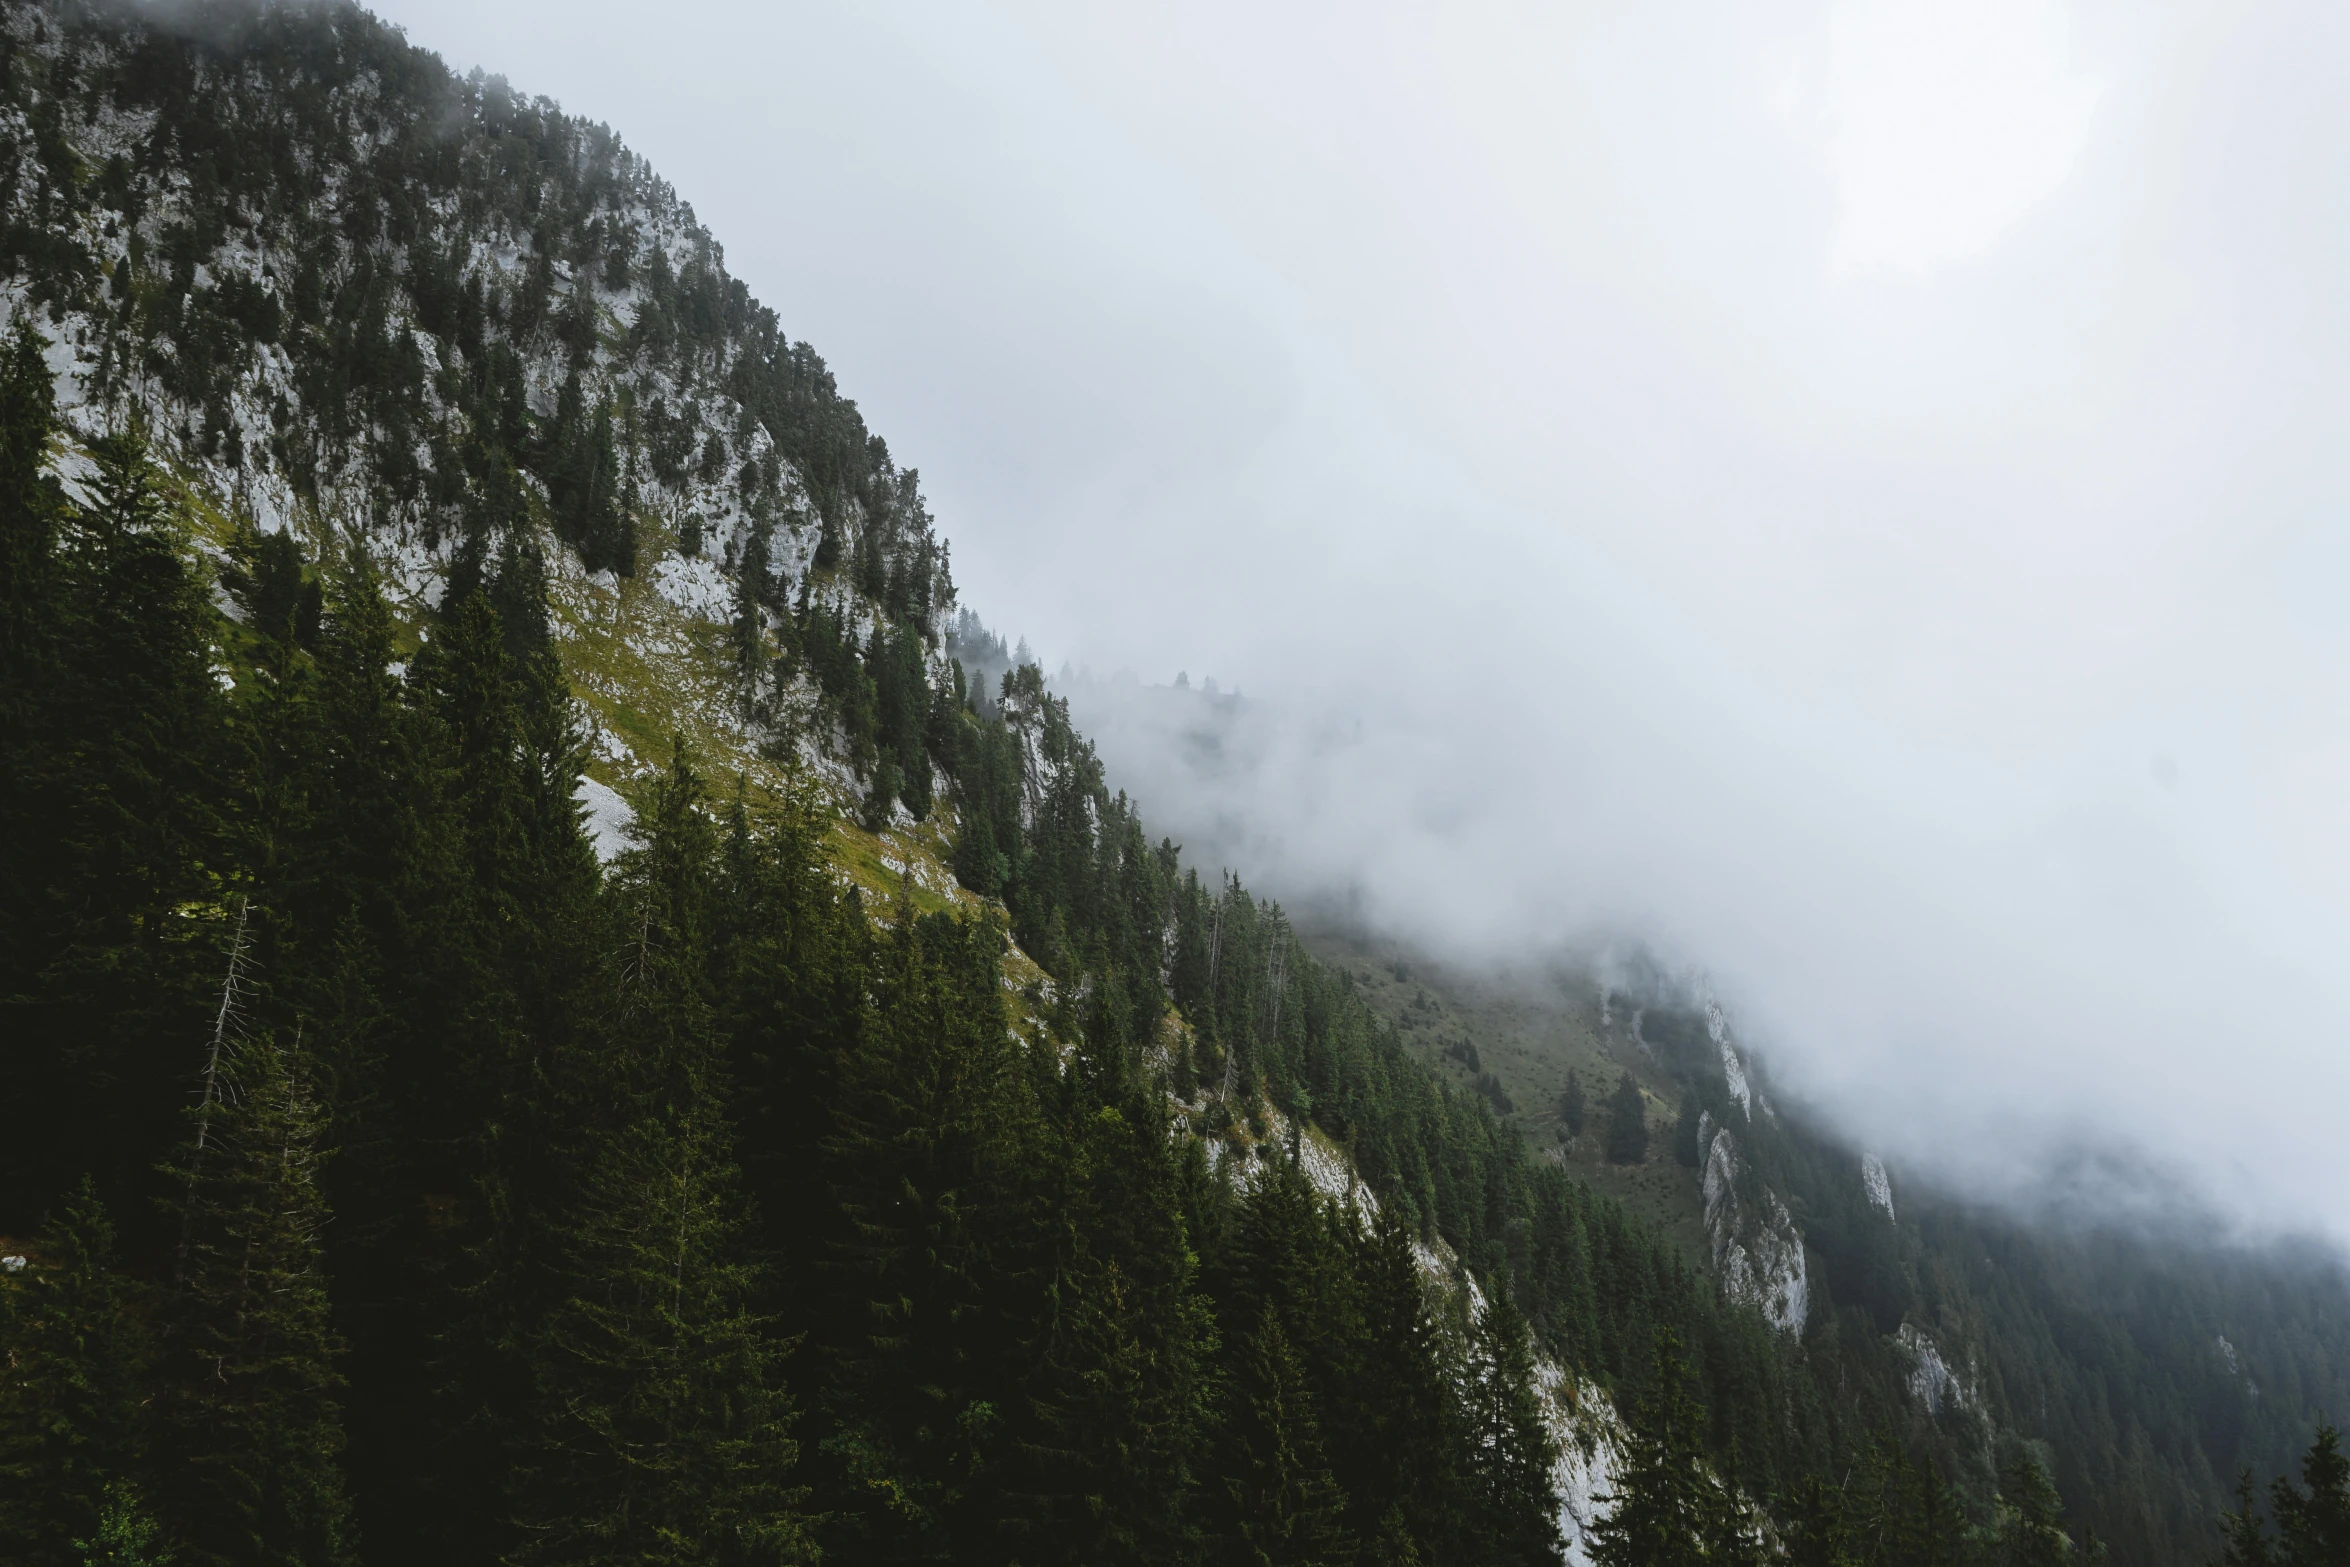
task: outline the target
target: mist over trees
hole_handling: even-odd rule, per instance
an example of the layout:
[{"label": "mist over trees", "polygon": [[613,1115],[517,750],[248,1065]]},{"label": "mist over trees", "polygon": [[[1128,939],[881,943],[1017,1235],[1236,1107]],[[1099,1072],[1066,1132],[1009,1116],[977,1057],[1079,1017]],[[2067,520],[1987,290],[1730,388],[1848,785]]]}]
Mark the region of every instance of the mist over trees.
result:
[{"label": "mist over trees", "polygon": [[[1611,1560],[1745,1560],[1770,1529],[1838,1561],[1992,1560],[2085,1537],[2089,1517],[2138,1519],[2129,1547],[2175,1541],[2217,1453],[2302,1444],[2310,1395],[2275,1413],[2149,1376],[2140,1346],[2052,1316],[2027,1285],[1962,1290],[1951,1271],[1969,1225],[1891,1234],[1801,1186],[1823,1279],[1801,1338],[1726,1292],[1693,1248],[1530,1149],[1520,1108],[1471,1045],[1456,1090],[1266,901],[1153,836],[1035,666],[965,615],[918,483],[612,133],[441,66],[353,8],[219,6],[184,30],[56,4],[9,13],[1,252],[16,303],[0,373],[0,1022],[21,1114],[0,1151],[0,1223],[25,1260],[0,1278],[0,1552],[13,1562],[1545,1562],[1559,1553],[1555,1414],[1625,1414]],[[678,737],[644,760],[627,847],[600,861],[577,800],[590,743],[551,605],[564,582],[641,576],[675,560],[724,568],[709,635],[729,720],[796,771],[762,789]],[[2026,1346],[2000,1409],[2052,1408],[2031,1431],[1919,1408],[1897,1334],[1930,1296]],[[873,895],[839,873],[843,844],[911,830],[939,826],[953,893]],[[1597,1106],[1571,1077],[1561,1115],[1629,1167],[1648,1158],[1644,1092],[1629,1072]],[[2272,1498],[2281,1540],[2321,1540],[2339,1478],[2323,1465]],[[1730,1101],[1659,1018],[1687,1084],[1675,1148]],[[437,598],[393,601],[392,542],[438,562]],[[1761,1173],[1833,1160],[1822,1144],[1750,1134]],[[2216,1304],[2149,1308],[2200,1346]],[[93,402],[61,412],[55,360],[69,352]],[[268,527],[249,503],[267,479],[299,503]],[[828,794],[804,755],[854,783]]]}]

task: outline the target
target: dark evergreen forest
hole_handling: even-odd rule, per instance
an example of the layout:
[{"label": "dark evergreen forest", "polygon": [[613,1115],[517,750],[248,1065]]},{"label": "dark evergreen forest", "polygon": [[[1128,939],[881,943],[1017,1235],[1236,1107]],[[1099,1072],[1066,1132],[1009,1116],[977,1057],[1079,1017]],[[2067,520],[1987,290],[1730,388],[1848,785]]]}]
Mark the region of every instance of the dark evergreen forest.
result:
[{"label": "dark evergreen forest", "polygon": [[[0,371],[0,1018],[15,1117],[0,1152],[0,1230],[25,1261],[0,1279],[0,1555],[10,1562],[1542,1562],[1560,1552],[1553,1444],[1606,1404],[1628,1420],[1601,1562],[2029,1562],[2116,1559],[2339,1562],[2345,1479],[2330,1437],[2223,1523],[2220,1493],[2246,1458],[2271,1471],[2310,1440],[2342,1327],[2319,1291],[2264,1276],[2295,1397],[2251,1402],[2182,1366],[2216,1305],[2186,1287],[2050,1328],[2043,1252],[2016,1243],[2008,1282],[1956,1268],[1997,1233],[1953,1205],[1890,1237],[1820,1206],[1821,1306],[1799,1340],[1735,1301],[1662,1234],[1527,1149],[1500,1095],[1447,1088],[1268,904],[1153,838],[1032,665],[980,679],[949,655],[952,576],[919,491],[814,355],[725,274],[710,236],[609,132],[444,67],[353,7],[194,6],[164,25],[103,7],[7,5],[0,250],[15,315]],[[768,790],[678,738],[638,785],[630,847],[600,861],[576,798],[588,752],[548,584],[570,566],[627,578],[668,551],[721,560],[735,597],[721,643],[741,721],[787,758],[802,738],[860,781],[845,800],[809,769]],[[1890,1338],[1921,1288],[2021,1350],[1996,1411],[1921,1413]],[[835,873],[840,831],[951,818],[954,908],[872,896]],[[1758,1178],[1825,1193],[1834,1151],[1758,1136]],[[385,573],[393,538],[446,563],[430,609],[414,613]],[[1684,1062],[1692,1112],[1732,1114],[1718,1081]],[[1334,1196],[1315,1152],[1334,1150],[1361,1185]],[[291,526],[259,519],[271,483],[292,496]],[[1015,945],[1047,979],[1007,983]]]}]

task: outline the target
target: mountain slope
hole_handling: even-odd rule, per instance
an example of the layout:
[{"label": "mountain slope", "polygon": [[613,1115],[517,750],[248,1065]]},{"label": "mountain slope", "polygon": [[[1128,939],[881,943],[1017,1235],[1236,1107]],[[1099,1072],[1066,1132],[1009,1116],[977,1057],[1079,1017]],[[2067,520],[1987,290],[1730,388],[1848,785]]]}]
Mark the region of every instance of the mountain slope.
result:
[{"label": "mountain slope", "polygon": [[[347,1510],[321,1478],[300,1521],[239,1511],[174,1478],[198,1422],[125,1430],[96,1477],[147,1484],[163,1527],[230,1560],[238,1530],[295,1528],[371,1559],[572,1559],[648,1539],[727,1558],[1217,1560],[1220,1553],[1541,1560],[1543,1519],[1587,1522],[1628,1412],[1656,1394],[1661,1328],[1692,1367],[1706,1472],[1782,1511],[1806,1476],[1849,1474],[1877,1431],[1904,1439],[1873,1473],[1946,1473],[1987,1543],[2007,1529],[1995,1473],[2042,1435],[2025,1381],[1919,1410],[1920,1331],[1989,1355],[1991,1326],[1918,1315],[1847,1286],[1829,1212],[1872,1234],[1851,1161],[1738,1105],[1668,999],[1655,1016],[1698,1056],[1640,1069],[1657,1112],[1702,1095],[1706,1186],[1539,1158],[1489,1108],[1541,1105],[1546,1057],[1522,1049],[1489,1088],[1455,1092],[1380,1007],[1398,992],[1317,960],[1281,912],[1156,845],[1045,683],[963,615],[921,490],[665,186],[611,135],[489,80],[461,80],[354,8],[211,5],[170,13],[9,4],[0,194],[11,322],[47,343],[45,367],[11,369],[7,956],[0,991],[43,1112],[0,1167],[0,1226],[33,1239],[30,1302],[97,1229],[78,1182],[120,1227],[130,1320],[155,1324],[157,1407],[195,1408],[185,1346],[261,1311],[194,1314],[189,1236],[243,1234],[264,1143],[208,1063],[239,1061],[326,1160],[324,1187],[280,1249],[329,1278],[337,1334],[303,1338],[303,1428],[348,1431]],[[2189,1558],[2215,1471],[2304,1440],[2310,1389],[2252,1442],[2094,1430],[2054,1455],[2076,1511],[2147,1560]],[[266,1434],[292,1398],[257,1362],[243,1416]],[[2064,1380],[2082,1353],[2055,1331],[2031,1342]],[[50,455],[34,380],[57,394],[63,438]],[[2187,1374],[2169,1342],[2124,1372]],[[2108,1524],[2166,1486],[2175,1506]],[[1622,1058],[1607,1023],[1577,1048]],[[2309,1294],[2309,1333],[2344,1320]]]},{"label": "mountain slope", "polygon": [[[1532,1151],[1560,1162],[1654,1223],[1736,1295],[1768,1311],[1792,1296],[1804,1303],[1800,1336],[1817,1371],[1857,1356],[1899,1381],[1904,1404],[1882,1418],[1939,1453],[1954,1472],[1993,1470],[1995,1446],[2018,1438],[2045,1442],[2072,1512],[2128,1560],[2217,1551],[2216,1519],[2239,1467],[2283,1472],[2318,1425],[2350,1402],[2343,1270],[2329,1250],[2291,1242],[2228,1241],[2226,1224],[2193,1210],[2149,1224],[2051,1207],[2037,1223],[1958,1199],[1894,1161],[1855,1149],[1770,1086],[1767,1066],[1742,1047],[1718,1009],[1654,972],[1605,984],[1576,969],[1521,985],[1462,975],[1423,956],[1333,925],[1316,929],[1316,947],[1363,979],[1365,991],[1432,1067],[1469,1087],[1489,1077]],[[1623,1073],[1638,1081],[1652,1133],[1639,1160],[1619,1164],[1608,1151],[1609,1092]],[[1562,1102],[1571,1070],[1587,1097],[1580,1135],[1566,1126]],[[1780,1237],[1776,1269],[1759,1266],[1755,1218]]]}]

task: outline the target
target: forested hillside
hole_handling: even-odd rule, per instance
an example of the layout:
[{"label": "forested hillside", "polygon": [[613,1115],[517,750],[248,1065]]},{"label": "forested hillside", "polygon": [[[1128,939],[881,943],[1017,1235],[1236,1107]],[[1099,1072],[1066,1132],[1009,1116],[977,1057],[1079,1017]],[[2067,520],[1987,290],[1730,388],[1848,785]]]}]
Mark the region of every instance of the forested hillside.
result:
[{"label": "forested hillside", "polygon": [[[1805,1294],[1803,1337],[1815,1367],[1829,1352],[1887,1357],[1907,1386],[1907,1409],[1890,1418],[1953,1473],[1990,1471],[2000,1435],[2045,1441],[2062,1494],[2125,1559],[2154,1558],[2171,1539],[2219,1548],[2213,1522],[2242,1463],[2271,1475],[2294,1465],[2318,1422],[2350,1405],[2340,1261],[2322,1246],[2242,1238],[2149,1166],[2047,1171],[2048,1210],[2034,1223],[1967,1200],[1823,1127],[1776,1084],[1697,987],[1634,957],[1600,975],[1578,963],[1500,983],[1322,922],[1307,939],[1350,975],[1415,1056],[1463,1090],[1477,1092],[1535,1147],[1676,1241],[1684,1254],[1741,1288],[1719,1264],[1739,1246],[1758,1264],[1774,1229],[1786,1243],[1778,1263]],[[2140,1212],[2119,1220],[2062,1196],[2076,1180],[2092,1190],[2135,1181]],[[1743,1292],[1763,1304],[1772,1280],[1750,1266]],[[1774,1199],[1785,1213],[1754,1222]]]},{"label": "forested hillside", "polygon": [[[1044,682],[957,609],[948,559],[919,491],[815,355],[734,280],[689,210],[608,131],[443,65],[353,7],[190,6],[160,22],[114,8],[8,3],[0,51],[0,255],[10,315],[0,392],[0,1025],[17,1112],[1,1153],[0,1555],[13,1562],[1538,1562],[1571,1547],[1606,1561],[2070,1559],[2090,1523],[2130,1560],[2197,1560],[2239,1458],[2273,1469],[2308,1441],[2343,1364],[2340,1298],[2312,1285],[2269,1308],[2306,1368],[2218,1428],[2150,1425],[2113,1393],[2128,1378],[2203,1400],[2198,1339],[2145,1338],[2101,1361],[2093,1322],[2062,1322],[2021,1350],[2046,1372],[1921,1396],[1910,1283],[1953,1312],[2003,1298],[1995,1278],[1938,1283],[1909,1238],[1838,1242],[1795,1316],[1748,1288],[1780,1217],[1823,1235],[1815,1202],[1866,1237],[1867,1189],[1821,1140],[1777,1139],[1718,1069],[1684,1068],[1693,1133],[1749,1207],[1742,1276],[1529,1146],[1500,1087],[1453,1088],[1347,970],[1315,960],[1278,909],[1151,835]],[[2168,1284],[2145,1277],[2153,1317],[2201,1326]],[[1983,1310],[1966,1342],[1998,1355],[2009,1317]],[[2089,1417],[2054,1420],[2046,1390],[2087,1390]]]}]

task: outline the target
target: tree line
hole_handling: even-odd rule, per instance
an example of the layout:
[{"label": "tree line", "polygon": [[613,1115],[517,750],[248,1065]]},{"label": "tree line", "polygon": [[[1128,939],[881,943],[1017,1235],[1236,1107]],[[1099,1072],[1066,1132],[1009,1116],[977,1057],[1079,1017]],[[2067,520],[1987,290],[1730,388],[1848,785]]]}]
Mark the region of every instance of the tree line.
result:
[{"label": "tree line", "polygon": [[5,599],[5,1034],[32,1119],[11,1146],[0,1201],[28,1262],[6,1277],[0,1533],[11,1561],[890,1561],[1543,1561],[1554,1548],[1547,1439],[1529,1385],[1530,1330],[1506,1300],[1474,1319],[1431,1302],[1405,1219],[1334,1206],[1277,1145],[1220,1165],[1172,1128],[1164,1085],[1113,997],[1071,1002],[1031,1041],[1007,1027],[1001,920],[869,909],[829,873],[826,811],[809,798],[753,799],[678,752],[645,789],[633,848],[600,869],[572,802],[580,758],[529,537],[507,535],[480,581],[449,597],[405,660],[361,550],[311,560],[285,535],[242,534],[219,581],[237,613],[218,612],[176,488],[128,431],[99,442],[86,495],[69,499],[48,462],[55,428],[42,345],[20,329],[0,380]]}]

